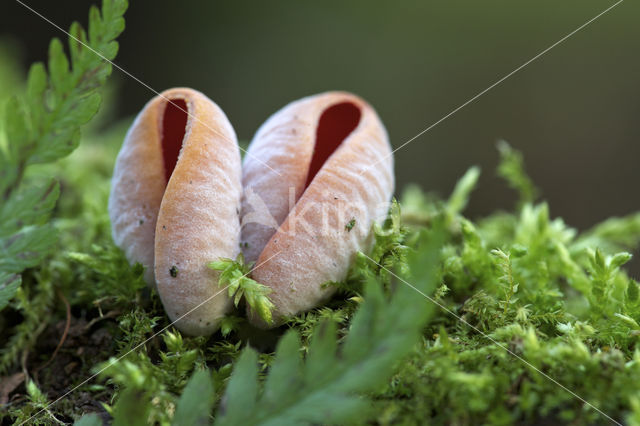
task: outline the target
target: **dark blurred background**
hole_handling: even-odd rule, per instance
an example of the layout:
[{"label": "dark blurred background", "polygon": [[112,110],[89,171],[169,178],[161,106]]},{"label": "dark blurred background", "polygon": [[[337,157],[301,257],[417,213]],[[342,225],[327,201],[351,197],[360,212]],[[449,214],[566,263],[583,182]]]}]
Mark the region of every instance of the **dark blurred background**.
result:
[{"label": "dark blurred background", "polygon": [[[260,124],[272,113],[294,99],[334,88],[351,91],[365,97],[378,111],[397,147],[614,3],[597,0],[475,1],[298,1],[213,2],[177,1],[131,1],[116,63],[158,91],[174,86],[190,86],[204,92],[226,111],[240,139],[249,140]],[[627,214],[640,209],[638,165],[640,132],[640,2],[627,0],[471,104],[397,152],[395,156],[398,190],[412,182],[447,196],[456,181],[470,165],[479,164],[484,172],[468,211],[473,218],[514,204],[515,196],[495,175],[497,160],[496,140],[502,137],[524,153],[527,169],[550,203],[552,216],[561,216],[572,225],[583,229],[609,216]],[[64,35],[15,1],[2,0],[0,39],[10,40],[22,51],[23,64],[45,59],[49,38]],[[22,0],[66,30],[74,19],[85,25],[89,1]],[[135,114],[154,93],[115,69],[114,78],[119,89],[117,114],[124,118]]]}]

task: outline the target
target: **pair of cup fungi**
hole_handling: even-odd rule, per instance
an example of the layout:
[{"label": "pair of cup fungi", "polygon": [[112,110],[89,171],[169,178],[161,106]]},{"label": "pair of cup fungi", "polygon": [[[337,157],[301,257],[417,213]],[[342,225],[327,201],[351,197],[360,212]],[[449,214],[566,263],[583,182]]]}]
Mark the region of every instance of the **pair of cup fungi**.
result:
[{"label": "pair of cup fungi", "polygon": [[[323,283],[343,280],[357,251],[366,251],[372,242],[371,228],[374,220],[384,216],[394,189],[393,160],[386,130],[373,108],[359,97],[345,92],[327,92],[293,102],[274,114],[259,128],[242,162],[234,130],[223,111],[202,93],[188,88],[174,88],[166,91],[151,100],[138,115],[128,132],[116,161],[109,204],[113,238],[131,262],[139,262],[146,267],[145,280],[158,291],[167,314],[179,329],[188,335],[209,335],[216,331],[223,316],[232,309],[232,301],[218,285],[219,272],[207,267],[208,263],[223,258],[236,258],[242,249],[247,262],[256,262],[251,277],[271,289],[269,297],[274,306],[274,324],[286,316],[313,308],[331,296],[334,288]],[[247,220],[256,216],[256,206],[265,208],[270,220]],[[248,318],[258,327],[268,326],[248,307]]]}]

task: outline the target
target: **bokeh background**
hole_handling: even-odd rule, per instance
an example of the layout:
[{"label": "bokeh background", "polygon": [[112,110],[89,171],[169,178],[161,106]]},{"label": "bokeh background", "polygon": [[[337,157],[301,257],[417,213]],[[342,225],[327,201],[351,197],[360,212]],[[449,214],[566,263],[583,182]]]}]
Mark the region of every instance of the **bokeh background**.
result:
[{"label": "bokeh background", "polygon": [[[388,129],[393,145],[397,147],[614,3],[601,0],[474,1],[329,1],[315,2],[285,1],[133,1],[130,6],[117,64],[158,91],[174,86],[191,86],[204,92],[226,111],[240,139],[249,140],[260,124],[272,113],[294,99],[334,88],[351,91],[365,97],[378,111]],[[527,169],[550,204],[552,216],[562,216],[569,224],[584,229],[606,217],[624,215],[640,209],[638,163],[640,143],[640,2],[626,0],[596,21],[402,149],[395,155],[398,190],[412,182],[446,195],[468,167],[479,164],[484,172],[467,212],[474,218],[501,208],[511,208],[516,197],[495,175],[498,154],[495,141],[502,138],[524,153]],[[48,39],[63,34],[13,0],[2,0],[0,41],[19,53],[25,68],[30,62],[46,58]],[[147,88],[114,69],[116,118],[130,118],[154,95]],[[66,30],[74,19],[86,24],[88,1],[22,0]]]}]

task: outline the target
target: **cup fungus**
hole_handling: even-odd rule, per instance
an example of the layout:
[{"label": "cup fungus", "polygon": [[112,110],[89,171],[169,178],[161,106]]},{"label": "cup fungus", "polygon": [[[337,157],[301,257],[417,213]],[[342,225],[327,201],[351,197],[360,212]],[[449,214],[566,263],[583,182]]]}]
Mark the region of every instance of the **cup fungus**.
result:
[{"label": "cup fungus", "polygon": [[[335,288],[322,283],[343,280],[357,252],[369,248],[371,241],[371,227],[375,219],[384,216],[394,189],[393,160],[386,130],[373,108],[357,96],[342,92],[331,92],[305,98],[289,104],[269,118],[256,133],[243,163],[243,183],[245,190],[242,207],[242,244],[246,259],[262,265],[251,273],[254,279],[272,289],[269,296],[275,307],[274,320],[313,308],[332,294]],[[277,224],[277,229],[266,222],[244,220],[250,216],[256,218],[255,204],[247,194],[258,195]],[[249,312],[250,320],[259,326],[265,326],[258,316]]]},{"label": "cup fungus", "polygon": [[146,268],[145,278],[150,285],[156,287],[169,317],[174,321],[184,315],[175,325],[184,332],[193,335],[206,335],[216,331],[220,319],[232,306],[225,292],[213,297],[220,290],[217,285],[218,273],[208,268],[206,263],[219,258],[235,258],[239,252],[239,209],[242,192],[240,155],[234,130],[222,110],[202,93],[186,88],[169,89],[151,100],[138,115],[128,132],[116,161],[109,204],[114,242],[124,250],[129,262],[141,262]]}]

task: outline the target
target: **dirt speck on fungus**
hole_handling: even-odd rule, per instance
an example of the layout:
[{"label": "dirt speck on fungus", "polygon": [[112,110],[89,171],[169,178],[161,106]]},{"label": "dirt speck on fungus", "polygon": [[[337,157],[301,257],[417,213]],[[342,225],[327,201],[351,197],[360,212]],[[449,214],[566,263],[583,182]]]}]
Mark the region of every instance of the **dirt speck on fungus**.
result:
[{"label": "dirt speck on fungus", "polygon": [[352,230],[356,223],[356,219],[354,218],[353,218],[345,225],[345,229],[349,232]]}]

